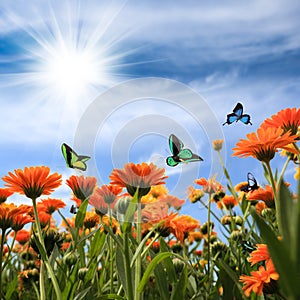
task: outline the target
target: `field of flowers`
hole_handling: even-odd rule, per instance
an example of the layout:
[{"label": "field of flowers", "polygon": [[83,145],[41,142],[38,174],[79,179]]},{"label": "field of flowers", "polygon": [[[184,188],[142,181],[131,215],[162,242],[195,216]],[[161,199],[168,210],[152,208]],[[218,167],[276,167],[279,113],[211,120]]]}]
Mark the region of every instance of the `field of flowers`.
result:
[{"label": "field of flowers", "polygon": [[[195,178],[188,190],[188,198],[193,203],[200,202],[207,210],[207,221],[202,224],[191,216],[181,214],[180,209],[186,201],[169,194],[165,184],[167,177],[164,170],[151,163],[127,163],[124,168],[112,170],[109,185],[97,186],[97,178],[73,175],[64,183],[60,174],[51,172],[49,167],[43,166],[28,167],[10,172],[2,178],[4,188],[0,188],[0,221],[1,235],[0,258],[0,299],[77,299],[126,299],[131,300],[150,299],[193,299],[300,299],[300,153],[298,148],[300,121],[300,108],[287,108],[265,120],[255,133],[251,133],[237,143],[232,154],[241,158],[250,156],[260,161],[267,184],[259,187],[250,173],[248,182],[233,183],[221,156],[223,140],[215,140],[212,146],[218,153],[228,185],[223,187],[215,178]],[[63,184],[69,185],[74,205],[71,209],[73,217],[67,218],[59,211],[66,206],[64,199],[46,198]],[[8,200],[15,192],[32,199],[32,205],[15,205]],[[287,158],[281,170],[273,170],[271,166],[272,159],[279,153]],[[285,171],[290,164],[294,165],[296,185],[285,181]],[[220,238],[211,215],[218,221],[226,240]],[[219,207],[222,217],[217,216],[212,209],[213,205]],[[56,224],[55,214],[62,219],[62,224]],[[238,205],[238,213],[232,212]],[[296,190],[291,190],[291,186],[296,186]]]}]

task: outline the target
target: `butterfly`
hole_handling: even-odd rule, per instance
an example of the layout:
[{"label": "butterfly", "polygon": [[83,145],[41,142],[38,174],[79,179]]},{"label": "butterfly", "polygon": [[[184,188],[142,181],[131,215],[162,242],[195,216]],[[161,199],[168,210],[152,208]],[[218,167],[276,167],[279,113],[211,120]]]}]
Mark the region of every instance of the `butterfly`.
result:
[{"label": "butterfly", "polygon": [[90,159],[90,157],[89,156],[77,155],[77,154],[71,147],[64,143],[63,143],[61,147],[63,155],[65,159],[66,163],[69,168],[79,169],[80,170],[85,171],[87,167],[85,163],[86,161]]},{"label": "butterfly", "polygon": [[242,187],[241,190],[242,191],[247,192],[255,190],[259,188],[259,187],[256,180],[253,175],[252,173],[248,172],[247,176],[247,180],[248,182],[247,186]]},{"label": "butterfly", "polygon": [[74,205],[72,205],[70,209],[70,213],[75,214],[77,213],[77,207]]},{"label": "butterfly", "polygon": [[243,254],[249,253],[253,252],[256,248],[252,243],[246,240],[244,240],[240,242],[241,247],[242,245],[242,250]]},{"label": "butterfly", "polygon": [[195,154],[189,149],[184,149],[184,144],[173,134],[172,133],[169,137],[169,147],[172,154],[172,156],[167,157],[166,160],[167,165],[173,167],[181,163],[184,163],[196,161],[203,161],[203,160],[199,155]]},{"label": "butterfly", "polygon": [[227,115],[227,120],[223,125],[223,126],[226,124],[230,125],[231,124],[235,121],[236,122],[240,120],[241,121],[245,124],[247,125],[248,124],[252,125],[252,123],[250,121],[250,116],[247,114],[243,114],[243,107],[241,103],[237,103],[237,104],[233,110],[233,113],[231,113]]}]

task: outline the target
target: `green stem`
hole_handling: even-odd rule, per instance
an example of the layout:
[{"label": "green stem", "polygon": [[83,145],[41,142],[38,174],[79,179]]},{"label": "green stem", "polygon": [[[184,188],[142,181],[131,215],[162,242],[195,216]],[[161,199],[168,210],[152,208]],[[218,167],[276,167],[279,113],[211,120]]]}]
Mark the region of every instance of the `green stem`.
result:
[{"label": "green stem", "polygon": [[6,229],[2,229],[1,241],[0,252],[0,295],[1,299],[3,297],[2,286],[2,269],[3,253],[4,245],[6,238],[6,232],[5,234]]},{"label": "green stem", "polygon": [[211,279],[210,272],[211,272],[210,267],[210,250],[211,232],[210,220],[211,208],[211,199],[212,195],[210,192],[209,196],[208,209],[207,224],[208,222],[207,231],[207,251],[208,257],[207,261],[208,273],[208,289],[207,289],[209,292],[211,283],[210,281]]},{"label": "green stem", "polygon": [[290,161],[290,158],[288,157],[284,165],[280,174],[279,179],[277,185],[277,187],[278,189],[283,178],[283,176]]},{"label": "green stem", "polygon": [[[140,252],[137,256],[136,260],[135,271],[135,287],[134,300],[140,300],[141,296],[141,294],[138,290],[138,288],[141,276],[141,271],[142,259],[141,254]],[[139,245],[141,242],[141,211],[142,213],[141,206],[141,199],[138,195],[137,212],[137,224],[136,228],[137,232],[137,244]]]},{"label": "green stem", "polygon": [[[110,262],[110,292],[112,295],[114,290],[113,283],[113,274],[114,270],[113,261],[113,240],[110,235],[109,238],[109,244]],[[108,208],[108,212],[110,220],[110,226],[112,229],[112,216],[111,207],[109,204]]]},{"label": "green stem", "polygon": [[282,226],[280,212],[280,200],[277,196],[277,192],[276,185],[273,174],[271,168],[270,164],[269,162],[265,162],[266,167],[268,171],[268,175],[269,175],[273,191],[274,195],[275,207],[276,214],[276,218],[278,225],[279,234],[283,233],[282,232]]},{"label": "green stem", "polygon": [[[58,284],[53,270],[47,256],[47,254],[44,258],[44,262],[51,279],[56,295],[56,300],[60,300],[62,299],[61,294],[61,292]],[[40,243],[43,248],[45,253],[47,253],[46,252],[43,235],[42,232],[38,215],[37,207],[35,198],[32,199],[34,213],[36,229],[37,229],[37,235]],[[44,274],[45,270],[46,269],[42,268],[42,264],[41,262],[40,279],[40,296],[41,300],[45,300],[46,298],[45,289],[44,278]]]},{"label": "green stem", "polygon": [[128,232],[125,232],[124,235],[124,241],[123,239],[124,247],[125,265],[125,269],[127,288],[127,296],[128,300],[134,300],[133,291],[132,281],[131,272],[130,262],[129,245],[129,241]]}]

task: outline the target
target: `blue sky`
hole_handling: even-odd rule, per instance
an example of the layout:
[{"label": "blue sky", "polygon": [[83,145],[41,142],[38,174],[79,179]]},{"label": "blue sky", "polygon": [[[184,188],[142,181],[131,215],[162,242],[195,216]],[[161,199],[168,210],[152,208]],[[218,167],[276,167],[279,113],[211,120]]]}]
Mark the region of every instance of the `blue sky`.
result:
[{"label": "blue sky", "polygon": [[[187,146],[204,158],[204,162],[166,169],[168,176],[167,187],[179,197],[185,197],[185,191],[195,178],[211,176],[218,168],[213,167],[215,159],[210,143],[212,138],[225,138],[224,158],[235,183],[245,180],[247,172],[251,171],[262,185],[264,181],[261,165],[253,159],[238,159],[231,157],[232,149],[238,139],[255,130],[265,118],[287,107],[299,107],[300,46],[299,19],[300,5],[298,1],[268,1],[264,0],[244,1],[165,1],[158,4],[153,1],[36,1],[30,2],[2,0],[0,4],[0,117],[1,177],[16,168],[33,165],[48,165],[66,178],[75,172],[66,168],[59,148],[63,142],[75,147],[78,154],[92,155],[86,175],[96,175],[101,183],[107,183],[112,167],[121,167],[124,162],[152,161],[165,168],[164,160],[169,154],[168,135],[175,132]],[[245,112],[251,115],[252,126],[239,123],[228,126],[221,126],[238,101],[243,103]],[[92,137],[84,119],[97,119]],[[189,203],[182,210],[202,219],[200,215]],[[69,197],[69,190],[62,187],[56,195],[60,197]],[[135,84],[146,91],[141,98],[138,88],[129,90],[130,84]],[[284,161],[280,158],[271,162],[274,168],[282,166]],[[148,77],[157,78],[154,85],[149,84]],[[14,201],[24,202],[24,197],[14,196]],[[292,165],[287,173],[292,181],[293,169]],[[96,102],[97,110],[89,110]],[[219,172],[219,179],[226,183]],[[58,69],[67,66],[68,70]],[[85,128],[78,128],[84,123]]]}]

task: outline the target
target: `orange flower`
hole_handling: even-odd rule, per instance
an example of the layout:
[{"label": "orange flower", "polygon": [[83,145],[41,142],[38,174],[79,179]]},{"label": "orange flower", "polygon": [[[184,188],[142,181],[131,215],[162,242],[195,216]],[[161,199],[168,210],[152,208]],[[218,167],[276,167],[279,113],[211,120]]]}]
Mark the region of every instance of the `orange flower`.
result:
[{"label": "orange flower", "polygon": [[231,209],[235,206],[238,205],[238,201],[233,197],[235,196],[229,195],[225,195],[221,200],[217,202],[217,204],[218,208],[223,209],[224,209],[225,206],[226,208],[227,209]]},{"label": "orange flower", "polygon": [[98,215],[94,212],[86,212],[86,217],[85,215],[84,221],[83,223],[85,228],[90,229],[94,227],[100,222],[100,218],[99,215]]},{"label": "orange flower", "polygon": [[178,198],[178,197],[170,195],[166,195],[164,196],[159,198],[159,201],[163,203],[166,203],[170,208],[171,206],[173,207],[177,210],[180,209],[185,202],[185,200],[181,199]]},{"label": "orange flower", "polygon": [[271,118],[265,120],[261,125],[261,127],[265,129],[271,127],[276,128],[280,127],[283,131],[285,133],[289,131],[293,135],[297,134],[298,128],[300,125],[300,108],[288,108],[278,112],[276,115],[272,115]]},{"label": "orange flower", "polygon": [[218,140],[214,140],[212,141],[213,149],[216,151],[220,151],[222,148],[222,146],[224,142],[224,140],[220,139],[216,139]]},{"label": "orange flower", "polygon": [[53,213],[57,210],[61,208],[64,208],[66,205],[62,200],[58,199],[47,198],[49,199],[44,199],[39,203],[37,204],[39,208],[39,209],[43,210],[47,213],[51,215]]},{"label": "orange flower", "polygon": [[258,295],[258,296],[262,295],[262,293],[265,287],[270,287],[270,285],[273,281],[277,281],[279,279],[279,275],[276,271],[274,266],[271,260],[266,261],[266,268],[262,266],[259,267],[258,271],[253,271],[251,272],[251,276],[243,275],[240,276],[240,280],[244,285],[243,290],[246,296],[249,297],[252,291]]},{"label": "orange flower", "polygon": [[108,211],[109,204],[111,208],[114,208],[115,204],[116,204],[117,196],[122,190],[122,188],[117,186],[109,185],[102,185],[99,189],[99,187],[95,188],[94,192],[93,193],[90,197],[89,204],[95,207],[97,213],[101,215],[106,214]]},{"label": "orange flower", "polygon": [[197,228],[201,228],[199,223],[200,222],[188,215],[180,215],[182,216],[177,216],[171,220],[170,224],[173,230],[174,231],[172,231],[178,240],[179,240],[182,244],[184,239],[188,237],[189,233],[190,232]]},{"label": "orange flower", "polygon": [[202,178],[195,180],[195,183],[204,187],[203,188],[204,193],[206,193],[210,194],[218,192],[222,190],[223,188],[223,187],[220,183],[216,181],[216,175],[211,178],[207,180],[204,178]]},{"label": "orange flower", "polygon": [[267,207],[274,208],[275,206],[274,197],[274,193],[272,187],[268,185],[266,185],[264,190],[262,187],[260,187],[256,190],[252,191],[247,194],[247,200],[251,200],[249,201],[256,200],[260,200],[264,201],[267,206]]},{"label": "orange flower", "polygon": [[297,141],[297,135],[290,135],[290,132],[283,133],[283,130],[280,128],[276,128],[272,127],[268,128],[263,128],[259,127],[257,133],[253,133],[247,134],[247,139],[241,139],[236,145],[237,147],[232,149],[234,150],[233,156],[246,157],[251,156],[259,160],[267,163],[274,158],[277,149],[287,149],[292,152],[297,152],[286,145]]},{"label": "orange flower", "polygon": [[97,181],[95,177],[91,177],[77,176],[72,175],[66,182],[69,187],[71,188],[73,193],[75,197],[81,200],[82,202],[87,198],[91,196],[96,185],[96,181]]},{"label": "orange flower", "polygon": [[128,163],[124,166],[124,169],[114,169],[110,175],[111,183],[121,187],[125,187],[130,195],[133,197],[138,187],[139,189],[139,197],[146,195],[151,190],[151,186],[163,184],[165,183],[164,179],[168,178],[164,174],[165,170],[162,168],[158,168],[152,163],[148,164],[144,162],[140,164]]},{"label": "orange flower", "polygon": [[8,197],[12,195],[13,193],[10,189],[6,188],[0,188],[0,204],[6,201]]},{"label": "orange flower", "polygon": [[18,214],[16,215],[15,215],[12,226],[10,227],[16,232],[17,232],[23,228],[26,224],[34,221],[32,217],[26,214]]},{"label": "orange flower", "polygon": [[204,192],[200,189],[195,189],[194,187],[190,186],[188,188],[188,197],[191,203],[195,203],[201,199],[204,195]]},{"label": "orange flower", "polygon": [[19,169],[14,170],[15,174],[9,172],[8,175],[1,178],[7,183],[6,185],[13,191],[21,194],[25,194],[28,198],[35,199],[43,195],[48,195],[52,193],[54,189],[61,185],[61,175],[56,173],[49,175],[50,171],[50,167],[40,166],[35,167],[27,167],[23,170]]},{"label": "orange flower", "polygon": [[267,204],[266,206],[265,202],[259,202],[255,205],[256,211],[256,213],[259,215],[261,215],[261,213],[266,207],[267,209]]},{"label": "orange flower", "polygon": [[[22,220],[17,216],[22,216],[28,212],[28,206],[26,205],[20,205],[18,208],[16,205],[12,204],[2,203],[0,206],[0,227],[2,230],[2,235],[5,230],[18,224],[18,222],[22,223]],[[27,223],[31,221],[26,222]]]},{"label": "orange flower", "polygon": [[256,244],[257,249],[251,252],[249,257],[248,260],[251,264],[251,266],[252,266],[257,263],[262,261],[266,261],[270,259],[270,257],[267,246],[266,244]]},{"label": "orange flower", "polygon": [[159,199],[164,196],[168,194],[168,190],[165,186],[161,185],[155,185],[157,186],[152,186],[149,193],[141,198],[141,203],[145,204],[152,203],[159,201],[158,199]]},{"label": "orange flower", "polygon": [[166,203],[148,203],[150,204],[146,204],[144,208],[142,210],[142,218],[143,222],[150,222],[150,220],[152,224],[157,221],[157,223],[167,216],[168,216],[168,207]]},{"label": "orange flower", "polygon": [[19,230],[16,234],[16,240],[22,245],[26,244],[30,239],[30,232],[28,230],[23,229]]}]

